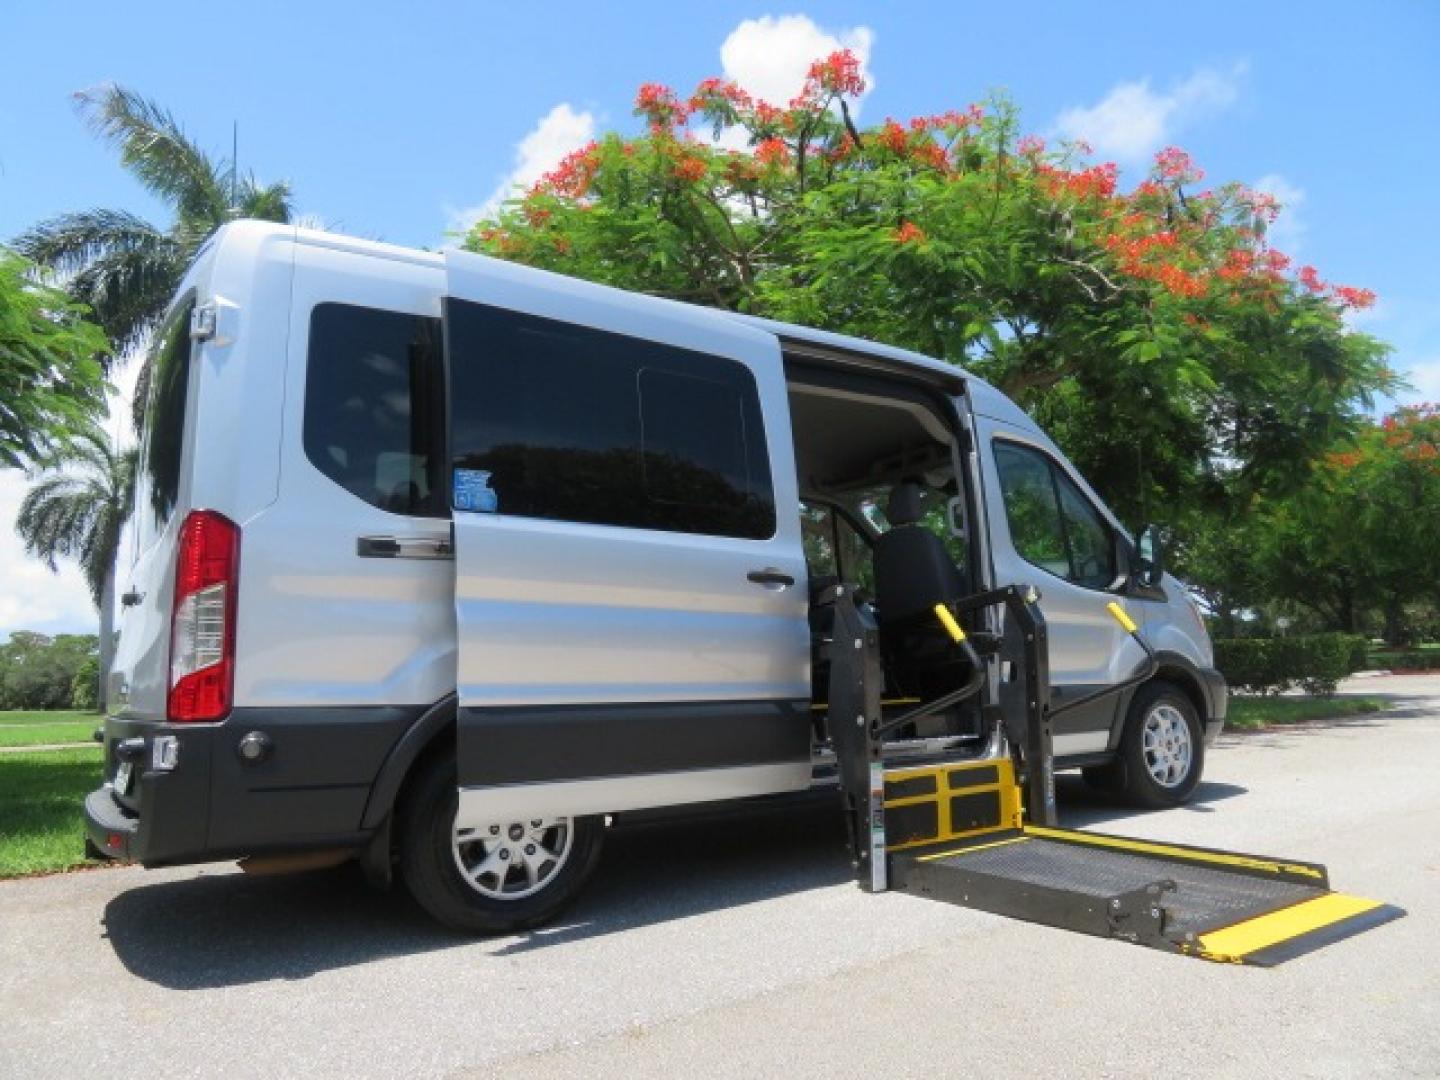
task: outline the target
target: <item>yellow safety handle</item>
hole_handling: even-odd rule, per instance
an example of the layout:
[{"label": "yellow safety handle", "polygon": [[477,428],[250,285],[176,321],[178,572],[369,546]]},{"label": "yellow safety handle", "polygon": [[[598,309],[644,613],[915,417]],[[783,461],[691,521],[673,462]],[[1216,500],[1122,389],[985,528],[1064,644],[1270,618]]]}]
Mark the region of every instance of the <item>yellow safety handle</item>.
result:
[{"label": "yellow safety handle", "polygon": [[951,637],[955,644],[960,644],[965,640],[966,634],[944,603],[934,605],[934,612]]},{"label": "yellow safety handle", "polygon": [[1118,602],[1112,601],[1107,604],[1107,609],[1110,613],[1126,632],[1133,635],[1138,633],[1138,626]]}]

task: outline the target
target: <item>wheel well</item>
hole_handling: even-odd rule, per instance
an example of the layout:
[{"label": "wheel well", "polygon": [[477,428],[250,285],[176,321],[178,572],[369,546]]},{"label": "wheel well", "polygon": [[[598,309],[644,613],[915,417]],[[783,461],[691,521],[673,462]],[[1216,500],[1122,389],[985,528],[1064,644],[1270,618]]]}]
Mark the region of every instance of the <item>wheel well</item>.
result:
[{"label": "wheel well", "polygon": [[392,814],[421,764],[443,748],[453,747],[457,714],[456,699],[452,694],[427,710],[400,738],[383,764],[374,784],[362,820],[362,828],[376,829]]},{"label": "wheel well", "polygon": [[1199,724],[1203,730],[1208,718],[1208,706],[1202,690],[1192,675],[1181,667],[1162,665],[1152,681],[1162,681],[1170,683],[1182,691],[1194,707]]}]

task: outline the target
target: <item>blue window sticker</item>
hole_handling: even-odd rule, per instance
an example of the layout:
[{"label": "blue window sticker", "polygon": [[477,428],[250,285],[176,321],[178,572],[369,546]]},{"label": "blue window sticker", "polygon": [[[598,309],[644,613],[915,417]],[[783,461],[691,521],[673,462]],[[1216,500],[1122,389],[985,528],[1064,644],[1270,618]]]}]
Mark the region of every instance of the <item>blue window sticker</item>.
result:
[{"label": "blue window sticker", "polygon": [[496,513],[498,506],[498,494],[490,487],[491,471],[455,468],[453,480],[453,503],[456,510],[485,513]]}]

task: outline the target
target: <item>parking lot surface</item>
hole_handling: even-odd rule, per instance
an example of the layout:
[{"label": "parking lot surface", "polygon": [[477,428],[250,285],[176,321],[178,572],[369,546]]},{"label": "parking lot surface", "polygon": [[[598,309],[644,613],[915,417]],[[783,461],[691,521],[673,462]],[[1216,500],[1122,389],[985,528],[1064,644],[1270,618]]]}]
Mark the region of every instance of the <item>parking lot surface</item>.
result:
[{"label": "parking lot surface", "polygon": [[865,895],[851,883],[839,812],[829,800],[635,825],[613,831],[600,870],[584,898],[553,927],[521,936],[473,942],[433,927],[403,893],[371,893],[349,869],[286,877],[243,877],[226,865],[158,871],[123,868],[0,883],[0,1076],[760,1076],[1061,1074],[1091,1076],[1436,1076],[1440,1057],[1440,677],[1393,677],[1351,683],[1354,692],[1397,698],[1393,712],[1275,733],[1222,736],[1193,806],[1140,815],[1091,795],[1077,780],[1061,778],[1062,815],[1070,826],[1326,862],[1335,887],[1404,906],[1409,917],[1271,970],[1226,967],[1025,924],[899,894]]}]

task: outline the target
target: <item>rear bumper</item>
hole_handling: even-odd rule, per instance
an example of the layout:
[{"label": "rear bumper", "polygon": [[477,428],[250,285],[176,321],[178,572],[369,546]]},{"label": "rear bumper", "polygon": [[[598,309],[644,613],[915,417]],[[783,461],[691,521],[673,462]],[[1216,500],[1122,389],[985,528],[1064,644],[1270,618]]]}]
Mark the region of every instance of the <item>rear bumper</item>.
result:
[{"label": "rear bumper", "polygon": [[83,813],[88,838],[95,849],[112,859],[127,860],[134,858],[133,850],[139,826],[139,816],[126,810],[115,801],[112,789],[107,785],[90,793],[84,800]]},{"label": "rear bumper", "polygon": [[[301,709],[289,710],[238,709],[224,724],[186,725],[112,716],[105,724],[105,783],[86,797],[83,812],[88,837],[102,854],[158,867],[316,848],[361,847],[373,830],[363,828],[362,818],[382,763],[412,719],[412,709]],[[128,741],[134,773],[128,792],[119,797],[113,787],[120,744]],[[263,734],[269,748],[260,760],[246,760],[237,746],[248,733]],[[179,746],[172,762],[157,763],[153,751],[157,736],[173,737]]]}]

